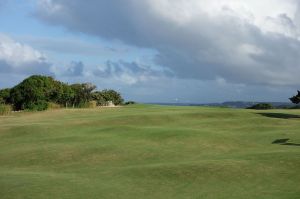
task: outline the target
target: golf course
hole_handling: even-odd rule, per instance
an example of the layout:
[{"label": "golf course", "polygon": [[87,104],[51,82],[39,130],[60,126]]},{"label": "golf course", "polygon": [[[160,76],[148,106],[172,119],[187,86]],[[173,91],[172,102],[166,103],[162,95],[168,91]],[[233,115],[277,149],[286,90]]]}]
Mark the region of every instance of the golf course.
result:
[{"label": "golf course", "polygon": [[39,112],[16,112],[6,116],[0,116],[0,199],[145,199],[280,199],[300,199],[300,110],[254,110],[223,108],[146,105],[132,105],[123,107],[109,108],[77,109],[62,109]]}]

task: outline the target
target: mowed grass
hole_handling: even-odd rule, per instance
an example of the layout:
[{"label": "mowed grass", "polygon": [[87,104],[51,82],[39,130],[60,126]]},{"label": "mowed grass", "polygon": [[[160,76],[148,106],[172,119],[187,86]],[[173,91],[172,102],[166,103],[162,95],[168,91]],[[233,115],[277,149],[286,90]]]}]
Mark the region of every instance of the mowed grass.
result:
[{"label": "mowed grass", "polygon": [[[300,198],[300,110],[283,110],[259,111],[219,108],[187,107],[175,107],[143,105],[109,109],[62,110],[32,113],[16,113],[12,115],[0,118],[0,199],[84,199],[98,198],[105,199],[175,199],[179,198],[186,199],[224,199],[296,199]],[[289,138],[289,145],[272,144],[273,140]]]}]

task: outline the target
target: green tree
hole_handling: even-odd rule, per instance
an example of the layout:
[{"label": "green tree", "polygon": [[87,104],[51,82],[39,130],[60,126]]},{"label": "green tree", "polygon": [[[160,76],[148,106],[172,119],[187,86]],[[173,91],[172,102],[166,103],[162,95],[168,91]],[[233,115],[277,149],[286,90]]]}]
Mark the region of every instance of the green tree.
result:
[{"label": "green tree", "polygon": [[299,104],[300,102],[300,92],[298,89],[297,93],[298,91],[298,94],[290,98],[291,102],[295,104]]},{"label": "green tree", "polygon": [[10,93],[11,89],[9,88],[5,88],[7,89],[1,89],[0,92],[0,103],[2,103],[9,104],[10,102]]},{"label": "green tree", "polygon": [[42,76],[38,75],[34,75],[24,80],[19,84],[13,88],[12,89],[10,93],[11,101],[14,105],[14,109],[19,110],[29,109],[32,110],[43,110],[47,109],[48,103],[52,98],[53,100],[53,96],[58,95],[54,93],[57,92],[57,82],[51,77]]},{"label": "green tree", "polygon": [[66,84],[62,84],[61,93],[59,100],[59,103],[63,105],[67,108],[68,108],[68,106],[72,103],[75,96],[75,92],[74,91],[70,86]]},{"label": "green tree", "polygon": [[115,105],[119,105],[123,103],[124,101],[124,100],[121,95],[121,94],[116,91],[112,90],[105,90],[101,91],[103,98],[107,101],[112,101]]},{"label": "green tree", "polygon": [[92,93],[92,99],[96,101],[97,102],[97,106],[105,106],[107,102],[102,93],[103,92],[97,91],[96,91]]},{"label": "green tree", "polygon": [[74,91],[74,96],[72,102],[73,100],[73,107],[77,106],[78,107],[83,106],[87,103],[92,99],[92,92],[96,87],[96,86],[90,83],[85,83],[81,84],[75,84],[71,85],[72,90]]}]

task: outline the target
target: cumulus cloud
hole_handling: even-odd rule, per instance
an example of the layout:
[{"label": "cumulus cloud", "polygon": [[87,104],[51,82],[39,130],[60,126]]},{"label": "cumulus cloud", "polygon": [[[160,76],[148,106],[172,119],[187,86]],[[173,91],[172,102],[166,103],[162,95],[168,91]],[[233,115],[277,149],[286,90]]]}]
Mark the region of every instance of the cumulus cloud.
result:
[{"label": "cumulus cloud", "polygon": [[300,15],[299,4],[297,0],[207,0],[146,0],[142,1],[134,0],[117,0],[103,1],[94,0],[84,1],[76,0],[72,1],[64,0],[39,0],[36,16],[47,23],[57,25],[62,25],[73,31],[85,33],[108,39],[117,39],[134,46],[156,50],[155,64],[165,67],[173,71],[178,78],[209,80],[215,79],[219,77],[230,82],[250,84],[277,85],[294,85],[300,83],[298,76],[300,69]]},{"label": "cumulus cloud", "polygon": [[0,73],[9,73],[29,75],[33,74],[37,74],[54,75],[51,71],[51,63],[48,62],[45,56],[40,52],[27,45],[19,43],[15,41],[9,37],[3,34],[0,34]]}]

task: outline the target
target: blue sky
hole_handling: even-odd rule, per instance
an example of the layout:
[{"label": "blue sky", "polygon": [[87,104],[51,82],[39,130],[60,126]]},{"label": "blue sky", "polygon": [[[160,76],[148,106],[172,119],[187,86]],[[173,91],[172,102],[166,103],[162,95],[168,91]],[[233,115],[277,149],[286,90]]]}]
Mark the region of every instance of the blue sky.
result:
[{"label": "blue sky", "polygon": [[298,0],[246,0],[242,1],[232,0],[176,0],[172,1],[162,0],[147,0],[143,1],[131,0],[89,0],[85,1],[75,0],[0,0],[0,88],[13,86],[29,75],[36,74],[51,75],[58,79],[69,83],[80,82],[90,82],[97,85],[98,89],[110,88],[118,90],[128,100],[143,102],[167,102],[200,103],[243,100],[250,101],[287,101],[290,96],[294,94],[300,83],[298,76],[300,69],[300,15]]}]

